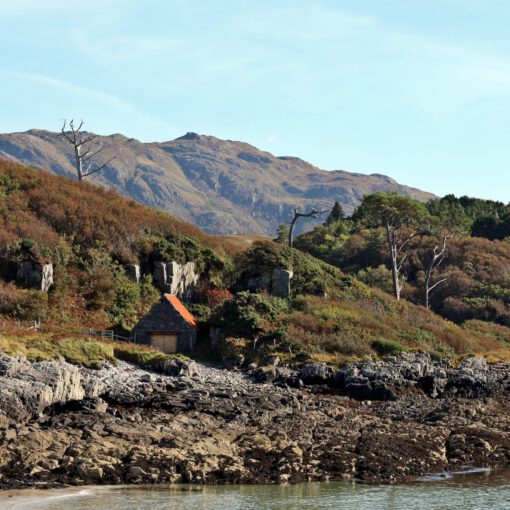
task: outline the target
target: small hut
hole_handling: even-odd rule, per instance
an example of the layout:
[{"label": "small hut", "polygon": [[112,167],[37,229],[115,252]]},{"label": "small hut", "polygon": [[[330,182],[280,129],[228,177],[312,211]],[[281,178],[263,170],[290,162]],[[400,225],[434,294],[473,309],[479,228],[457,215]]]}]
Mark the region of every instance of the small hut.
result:
[{"label": "small hut", "polygon": [[163,294],[161,298],[141,320],[136,325],[132,331],[132,337],[134,337],[136,343],[150,345],[166,353],[194,351],[196,343],[196,322],[194,318],[184,305],[175,295],[169,294]]}]

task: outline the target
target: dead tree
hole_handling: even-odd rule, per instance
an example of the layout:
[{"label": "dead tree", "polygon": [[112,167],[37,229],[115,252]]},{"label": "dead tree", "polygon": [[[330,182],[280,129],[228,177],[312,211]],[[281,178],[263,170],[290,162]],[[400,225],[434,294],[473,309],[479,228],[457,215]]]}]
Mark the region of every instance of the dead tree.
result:
[{"label": "dead tree", "polygon": [[329,212],[329,210],[323,210],[319,211],[313,208],[309,213],[303,213],[299,212],[297,208],[292,209],[292,218],[290,222],[289,221],[290,226],[288,234],[288,246],[291,248],[293,245],[293,233],[295,225],[299,219],[299,218],[308,217],[316,218],[320,215]]},{"label": "dead tree", "polygon": [[66,132],[67,121],[64,122],[61,132],[65,139],[73,146],[75,157],[75,165],[79,182],[82,181],[87,177],[103,170],[110,163],[115,159],[117,154],[105,162],[94,168],[91,159],[103,151],[104,147],[100,144],[93,148],[92,142],[99,136],[95,134],[82,133],[81,129],[84,123],[82,119],[79,125],[76,128],[73,119],[69,123],[69,128]]},{"label": "dead tree", "polygon": [[430,296],[433,290],[443,283],[447,281],[447,278],[443,278],[432,284],[432,279],[434,271],[440,266],[444,259],[445,253],[446,253],[447,241],[453,237],[452,233],[447,235],[443,235],[442,244],[434,246],[434,247],[430,252],[430,256],[426,268],[424,286],[424,298],[426,309],[430,308]]}]

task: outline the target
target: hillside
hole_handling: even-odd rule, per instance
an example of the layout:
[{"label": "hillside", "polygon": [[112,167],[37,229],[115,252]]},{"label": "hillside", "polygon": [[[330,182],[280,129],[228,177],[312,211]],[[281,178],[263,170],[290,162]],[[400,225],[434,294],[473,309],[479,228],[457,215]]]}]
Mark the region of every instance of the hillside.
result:
[{"label": "hillside", "polygon": [[[92,180],[146,205],[161,209],[184,221],[190,222],[211,233],[274,235],[278,225],[287,222],[292,208],[329,208],[337,199],[348,213],[352,211],[364,194],[376,191],[393,191],[422,200],[432,198],[431,194],[399,184],[389,177],[377,174],[367,175],[342,171],[324,171],[300,159],[291,157],[276,157],[245,143],[190,133],[176,140],[160,143],[143,143],[120,134],[98,137],[97,142],[105,146],[102,155],[105,161],[117,155],[103,174],[91,176]],[[59,175],[75,177],[72,148],[59,133],[32,129],[25,133],[0,134],[0,155],[20,163],[31,164]],[[304,220],[299,227],[308,228],[314,224],[312,219],[308,224]]]},{"label": "hillside", "polygon": [[[423,209],[423,215],[417,224],[408,223],[402,235],[412,235],[403,245],[399,255],[403,298],[412,302],[428,306],[443,317],[465,327],[482,331],[492,331],[508,341],[510,321],[510,292],[509,279],[510,257],[510,206],[502,203],[465,197],[457,199],[451,195],[442,199],[429,202]],[[297,238],[293,246],[337,267],[373,287],[378,287],[393,295],[394,289],[386,228],[364,213],[367,196],[353,217],[328,218],[323,224]],[[430,290],[427,297],[427,274],[434,260],[436,261],[428,283]],[[407,199],[416,206],[423,207],[419,203]]]},{"label": "hillside", "polygon": [[[404,301],[399,302],[381,290],[369,287],[338,269],[309,255],[266,241],[247,242],[244,250],[225,239],[205,234],[195,227],[90,183],[83,183],[0,160],[0,316],[24,320],[42,319],[51,341],[53,332],[67,335],[81,327],[118,327],[129,330],[160,296],[153,277],[156,261],[194,262],[201,279],[189,306],[201,324],[202,355],[211,356],[207,333],[211,325],[220,326],[223,342],[215,356],[236,355],[263,357],[273,352],[288,359],[303,353],[317,359],[336,360],[415,349],[435,352],[441,355],[498,352],[497,356],[506,356],[508,329],[502,326],[496,331],[455,325],[420,307]],[[17,267],[26,262],[41,265],[51,263],[54,269],[53,282],[48,292],[27,287],[17,280]],[[264,276],[277,268],[293,271],[288,298],[275,297],[264,285]],[[39,356],[60,351],[39,338],[36,350]],[[10,353],[32,349],[19,339],[9,340]],[[127,270],[130,264],[139,264],[142,278],[134,282]]]},{"label": "hillside", "polygon": [[[31,168],[0,160],[0,315],[25,320],[41,319],[46,322],[64,327],[84,326],[99,327],[118,325],[130,328],[160,295],[152,280],[154,261],[185,263],[192,260],[204,279],[214,276],[215,272],[221,269],[227,252],[231,254],[238,249],[226,240],[205,234],[194,226],[180,221],[160,211],[154,210],[120,196],[114,192],[90,183],[80,183]],[[34,289],[32,284],[19,285],[19,269],[24,264],[39,269],[46,264],[52,264],[54,282],[47,293]],[[141,277],[137,283],[126,274],[126,268],[131,264],[139,265]]]}]

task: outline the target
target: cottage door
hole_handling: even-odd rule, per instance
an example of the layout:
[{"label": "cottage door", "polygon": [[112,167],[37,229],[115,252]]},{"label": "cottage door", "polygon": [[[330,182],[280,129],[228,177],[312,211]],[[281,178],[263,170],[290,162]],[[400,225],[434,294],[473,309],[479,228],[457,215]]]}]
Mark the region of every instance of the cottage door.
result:
[{"label": "cottage door", "polygon": [[153,333],[151,336],[151,345],[155,348],[165,353],[175,353],[177,350],[177,334],[169,333]]}]

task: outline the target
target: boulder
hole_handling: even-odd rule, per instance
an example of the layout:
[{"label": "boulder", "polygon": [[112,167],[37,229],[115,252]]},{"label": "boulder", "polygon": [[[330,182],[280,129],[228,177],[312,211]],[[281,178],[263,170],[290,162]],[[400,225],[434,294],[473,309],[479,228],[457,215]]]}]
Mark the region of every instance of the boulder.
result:
[{"label": "boulder", "polygon": [[332,368],[325,363],[310,363],[306,364],[301,368],[300,377],[306,384],[328,384],[333,374]]},{"label": "boulder", "polygon": [[150,366],[157,371],[167,375],[192,378],[199,375],[198,365],[192,360],[166,359],[161,359]]},{"label": "boulder", "polygon": [[5,362],[6,357],[2,356],[1,364],[2,368],[2,392],[0,392],[0,407],[7,417],[18,420],[22,420],[39,415],[47,408],[56,404],[64,404],[70,401],[83,399],[86,393],[82,385],[81,373],[77,367],[64,362],[56,361],[48,361],[29,364],[24,358],[11,358],[11,363]]},{"label": "boulder", "polygon": [[127,276],[134,282],[138,283],[140,280],[141,275],[140,266],[136,264],[128,264],[125,269],[126,271]]},{"label": "boulder", "polygon": [[167,279],[167,283],[169,286],[169,292],[174,295],[175,295],[184,300],[189,300],[192,296],[199,278],[199,276],[196,272],[196,267],[194,262],[188,262],[184,264],[179,264],[175,262],[167,263],[166,269]]},{"label": "boulder", "polygon": [[294,273],[283,268],[276,268],[269,272],[264,272],[258,275],[251,277],[247,282],[247,289],[253,292],[261,291],[262,290],[271,293],[271,295],[282,298],[286,298],[290,295],[291,287],[291,280]]},{"label": "boulder", "polygon": [[104,475],[104,471],[101,467],[91,463],[87,463],[83,463],[78,465],[77,470],[77,474],[86,481],[97,482],[103,479]]},{"label": "boulder", "polygon": [[17,284],[26,288],[39,290],[47,292],[53,283],[53,266],[51,263],[47,264],[41,264],[31,261],[22,261],[17,268],[16,280]]},{"label": "boulder", "polygon": [[154,284],[157,288],[163,292],[169,292],[169,288],[167,285],[167,271],[166,273],[167,264],[164,262],[155,262],[153,270],[153,278]]},{"label": "boulder", "polygon": [[271,291],[272,295],[282,298],[286,298],[290,295],[291,287],[291,280],[293,276],[293,272],[281,268],[273,269],[271,281]]},{"label": "boulder", "polygon": [[155,262],[153,274],[154,282],[157,288],[163,292],[175,295],[185,301],[190,300],[194,292],[199,279],[199,275],[196,271],[196,266],[194,262],[188,262],[182,265],[174,261],[169,263],[161,262]]}]

